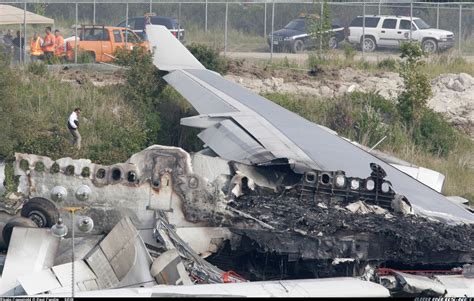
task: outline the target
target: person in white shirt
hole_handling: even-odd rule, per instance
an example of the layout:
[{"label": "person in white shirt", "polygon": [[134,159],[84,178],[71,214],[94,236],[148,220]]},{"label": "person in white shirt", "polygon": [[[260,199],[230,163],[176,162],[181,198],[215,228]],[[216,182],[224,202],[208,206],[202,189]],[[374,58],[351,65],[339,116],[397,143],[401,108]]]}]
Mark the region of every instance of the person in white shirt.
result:
[{"label": "person in white shirt", "polygon": [[77,107],[74,110],[70,115],[68,119],[68,123],[67,125],[69,130],[73,137],[73,145],[78,149],[82,148],[81,147],[81,136],[78,130],[79,126],[79,122],[78,118],[80,114],[81,110],[81,109]]}]

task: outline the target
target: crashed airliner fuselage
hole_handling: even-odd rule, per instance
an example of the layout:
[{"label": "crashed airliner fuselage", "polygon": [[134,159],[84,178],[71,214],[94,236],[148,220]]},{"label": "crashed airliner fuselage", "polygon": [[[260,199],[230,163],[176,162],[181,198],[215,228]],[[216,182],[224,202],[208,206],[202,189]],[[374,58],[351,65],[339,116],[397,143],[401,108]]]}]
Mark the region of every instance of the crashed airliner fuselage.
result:
[{"label": "crashed airliner fuselage", "polygon": [[[290,278],[356,275],[364,274],[369,267],[385,265],[426,266],[433,265],[446,268],[472,262],[474,255],[472,225],[450,226],[410,214],[409,205],[402,203],[408,211],[393,210],[389,201],[395,202],[394,192],[385,195],[380,184],[373,193],[364,188],[364,179],[344,178],[344,189],[340,187],[342,172],[314,171],[298,175],[287,168],[252,166],[225,160],[214,155],[208,150],[191,155],[179,148],[154,145],[134,155],[128,161],[108,166],[93,164],[89,160],[64,158],[54,161],[47,157],[16,153],[15,174],[19,176],[18,191],[23,197],[16,207],[21,214],[34,220],[39,226],[48,227],[61,215],[66,222],[70,224],[69,213],[60,209],[66,207],[85,207],[80,213],[92,217],[95,224],[94,233],[108,233],[125,216],[129,216],[139,231],[151,231],[155,224],[157,211],[162,213],[180,236],[191,248],[217,265],[227,267],[251,279]],[[357,193],[349,193],[352,180],[363,181]],[[375,182],[384,183],[383,177],[377,177],[381,172],[374,167],[372,172]],[[249,270],[241,267],[254,266]]]}]

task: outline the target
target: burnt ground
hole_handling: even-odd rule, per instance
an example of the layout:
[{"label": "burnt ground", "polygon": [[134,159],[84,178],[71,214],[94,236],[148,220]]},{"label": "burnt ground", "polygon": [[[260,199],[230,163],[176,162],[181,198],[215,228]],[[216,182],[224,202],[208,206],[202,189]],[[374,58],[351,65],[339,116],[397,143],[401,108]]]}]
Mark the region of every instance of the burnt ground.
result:
[{"label": "burnt ground", "polygon": [[[293,194],[278,195],[266,193],[242,196],[231,202],[230,206],[246,213],[274,227],[276,230],[250,229],[232,229],[240,237],[240,241],[231,243],[219,253],[208,259],[222,268],[233,269],[254,280],[266,279],[270,272],[274,278],[285,279],[308,277],[349,276],[361,274],[366,264],[378,267],[437,269],[449,269],[474,262],[474,225],[449,225],[413,215],[405,216],[391,212],[389,217],[383,214],[370,213],[366,214],[353,213],[342,208],[347,204],[340,201],[328,200],[301,199]],[[336,264],[332,261],[337,258],[347,258],[344,264]],[[228,266],[229,261],[235,264]]]}]

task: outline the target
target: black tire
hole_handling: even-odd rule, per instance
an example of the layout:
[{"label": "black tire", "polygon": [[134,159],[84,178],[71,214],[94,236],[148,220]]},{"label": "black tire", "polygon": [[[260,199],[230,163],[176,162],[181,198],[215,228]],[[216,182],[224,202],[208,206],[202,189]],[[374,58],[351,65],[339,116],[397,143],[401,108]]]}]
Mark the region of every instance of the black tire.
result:
[{"label": "black tire", "polygon": [[296,40],[293,45],[292,50],[295,53],[300,53],[304,51],[305,47],[304,41],[302,40]]},{"label": "black tire", "polygon": [[37,228],[37,225],[31,220],[27,218],[23,217],[15,217],[11,219],[10,219],[4,227],[2,233],[2,237],[5,244],[8,247],[11,237],[13,229],[16,226],[28,228]]},{"label": "black tire", "polygon": [[33,198],[26,203],[21,210],[21,216],[31,219],[37,226],[41,228],[46,227],[51,228],[58,220],[59,216],[59,212],[55,205],[48,200],[43,198],[37,197],[38,198]]},{"label": "black tire", "polygon": [[431,53],[429,54],[435,53],[439,50],[438,49],[437,41],[433,39],[425,39],[422,43],[422,50],[426,53]]},{"label": "black tire", "polygon": [[370,36],[365,36],[363,42],[362,40],[361,47],[367,52],[371,52],[375,51],[377,47],[376,42],[374,38]]},{"label": "black tire", "polygon": [[333,37],[330,38],[328,42],[328,47],[331,49],[337,49],[338,47],[338,43],[337,38],[333,36]]}]

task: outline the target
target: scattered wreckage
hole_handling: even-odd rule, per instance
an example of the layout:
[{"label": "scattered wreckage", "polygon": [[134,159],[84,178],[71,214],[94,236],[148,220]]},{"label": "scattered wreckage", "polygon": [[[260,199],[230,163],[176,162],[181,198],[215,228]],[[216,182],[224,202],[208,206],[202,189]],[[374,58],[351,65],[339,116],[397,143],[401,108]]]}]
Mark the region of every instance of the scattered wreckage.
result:
[{"label": "scattered wreckage", "polygon": [[177,147],[155,145],[133,155],[126,162],[105,166],[83,159],[62,158],[55,161],[47,157],[30,154],[15,154],[14,173],[18,180],[17,191],[8,193],[2,203],[2,209],[15,217],[5,225],[2,236],[8,246],[0,286],[0,295],[32,295],[67,296],[72,288],[71,237],[61,240],[51,235],[48,229],[62,219],[69,228],[76,227],[68,213],[60,210],[65,207],[82,207],[81,213],[92,218],[94,225],[92,232],[76,237],[74,286],[78,296],[187,296],[387,296],[391,295],[474,296],[474,248],[473,213],[382,159],[327,130],[281,108],[265,99],[224,80],[221,76],[204,68],[163,26],[148,25],[147,30],[150,42],[156,49],[154,61],[158,68],[170,72],[164,78],[192,104],[201,115],[182,119],[182,125],[203,129],[198,136],[206,145],[202,151],[191,154]]}]

